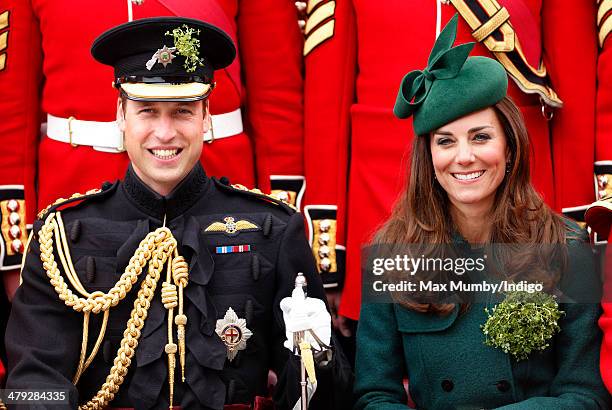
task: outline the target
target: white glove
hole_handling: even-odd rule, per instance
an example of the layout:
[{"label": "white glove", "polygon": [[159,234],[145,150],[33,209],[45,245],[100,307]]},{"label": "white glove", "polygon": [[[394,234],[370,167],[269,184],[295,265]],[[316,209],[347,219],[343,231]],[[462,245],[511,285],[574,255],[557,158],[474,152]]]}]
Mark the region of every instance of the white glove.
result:
[{"label": "white glove", "polygon": [[293,333],[300,331],[304,331],[304,340],[310,343],[314,350],[321,350],[322,348],[307,330],[311,329],[324,344],[329,345],[331,337],[331,317],[323,301],[316,298],[305,298],[302,287],[298,287],[293,290],[291,297],[287,297],[281,300],[280,305],[285,323],[287,340],[284,342],[284,346],[293,352]]}]

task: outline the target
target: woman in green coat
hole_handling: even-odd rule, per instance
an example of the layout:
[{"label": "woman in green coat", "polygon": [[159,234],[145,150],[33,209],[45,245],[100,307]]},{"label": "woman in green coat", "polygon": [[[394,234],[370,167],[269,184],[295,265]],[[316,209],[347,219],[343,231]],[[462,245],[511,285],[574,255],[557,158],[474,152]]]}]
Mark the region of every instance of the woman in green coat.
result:
[{"label": "woman in green coat", "polygon": [[[612,401],[599,375],[599,350],[601,336],[596,323],[600,313],[595,294],[599,285],[586,235],[577,225],[564,219],[547,207],[531,185],[529,174],[529,138],[518,109],[506,95],[507,74],[497,61],[483,57],[468,57],[472,43],[451,48],[455,38],[456,16],[439,36],[425,70],[408,73],[403,80],[394,112],[400,119],[412,116],[415,135],[408,183],[388,220],[375,236],[374,244],[429,244],[448,245],[478,259],[490,244],[527,244],[519,257],[499,254],[497,259],[489,259],[478,280],[487,276],[517,284],[526,270],[545,291],[533,293],[507,293],[507,299],[499,305],[493,294],[479,299],[462,299],[459,303],[419,298],[419,293],[393,293],[394,304],[367,300],[365,289],[357,336],[356,383],[357,409],[402,409],[409,403],[403,381],[408,378],[411,402],[419,409],[612,409]],[[385,273],[387,282],[398,277]],[[546,292],[557,294],[556,300]]]}]

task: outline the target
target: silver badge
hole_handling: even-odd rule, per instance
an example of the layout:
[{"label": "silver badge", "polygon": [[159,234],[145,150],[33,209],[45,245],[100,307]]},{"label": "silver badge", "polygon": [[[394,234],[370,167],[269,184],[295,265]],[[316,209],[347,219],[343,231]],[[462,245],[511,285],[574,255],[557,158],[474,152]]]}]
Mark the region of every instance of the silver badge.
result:
[{"label": "silver badge", "polygon": [[165,68],[167,65],[172,63],[172,61],[176,56],[172,54],[177,49],[174,47],[168,48],[165,44],[162,49],[158,49],[148,61],[147,60],[146,66],[148,70],[151,70],[156,63],[162,64]]},{"label": "silver badge", "polygon": [[231,307],[229,307],[223,319],[216,320],[216,332],[227,348],[227,357],[229,361],[232,361],[235,357],[238,351],[246,349],[246,341],[252,336],[252,332],[246,327],[246,320],[239,318]]}]

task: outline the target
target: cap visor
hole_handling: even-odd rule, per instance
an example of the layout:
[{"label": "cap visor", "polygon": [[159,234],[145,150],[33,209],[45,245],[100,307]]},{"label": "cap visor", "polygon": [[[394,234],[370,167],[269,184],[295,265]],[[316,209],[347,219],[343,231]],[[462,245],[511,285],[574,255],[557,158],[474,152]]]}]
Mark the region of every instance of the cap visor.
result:
[{"label": "cap visor", "polygon": [[124,83],[120,85],[121,89],[126,93],[128,99],[139,101],[194,101],[203,99],[208,95],[211,88],[211,84],[207,84],[194,82],[194,83],[175,84],[163,83]]}]

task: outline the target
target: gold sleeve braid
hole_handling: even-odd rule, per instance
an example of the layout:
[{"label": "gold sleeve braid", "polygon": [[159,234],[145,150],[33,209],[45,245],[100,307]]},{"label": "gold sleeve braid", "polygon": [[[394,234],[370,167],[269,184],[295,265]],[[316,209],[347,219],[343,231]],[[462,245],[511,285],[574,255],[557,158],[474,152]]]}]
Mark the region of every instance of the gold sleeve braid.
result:
[{"label": "gold sleeve braid", "polygon": [[[106,293],[98,291],[89,294],[83,287],[74,271],[68,249],[61,215],[57,212],[49,214],[38,234],[40,245],[40,258],[51,284],[62,301],[77,312],[83,312],[85,316],[84,321],[83,341],[80,362],[75,377],[77,379],[94,357],[101,340],[100,336],[89,359],[84,363],[89,312],[98,313],[103,311],[106,317],[110,308],[117,305],[131,289],[144,269],[148,264],[148,272],[139,290],[113,365],[105,382],[94,397],[86,403],[79,406],[79,409],[103,409],[114,398],[126,376],[137,346],[148,310],[164,266],[168,261],[168,270],[172,272],[175,283],[179,286],[179,314],[176,319],[183,315],[182,290],[187,284],[186,262],[177,253],[177,242],[168,228],[162,227],[150,233],[142,240],[117,283]],[[58,254],[69,281],[78,292],[85,297],[78,297],[68,287],[61,274],[54,256],[53,237],[56,238]],[[183,329],[179,324],[179,334],[184,334],[185,320],[177,320],[177,324],[182,323]],[[170,403],[172,403],[173,381],[169,374],[170,392]],[[106,325],[106,319],[99,334],[103,335]],[[181,360],[184,364],[184,347]]]},{"label": "gold sleeve braid", "polygon": [[321,44],[334,36],[335,28],[335,16],[336,0],[308,0],[307,12],[307,16],[304,33],[306,38],[304,44],[303,55],[306,56],[314,49]]},{"label": "gold sleeve braid", "polygon": [[602,49],[605,42],[609,35],[612,31],[612,0],[599,0],[597,18],[599,45]]},{"label": "gold sleeve braid", "polygon": [[[0,71],[4,70],[5,66],[6,66],[7,54],[5,51],[8,45],[8,38],[9,30],[0,33]],[[7,29],[9,26],[9,10],[0,13],[0,31]]]}]

